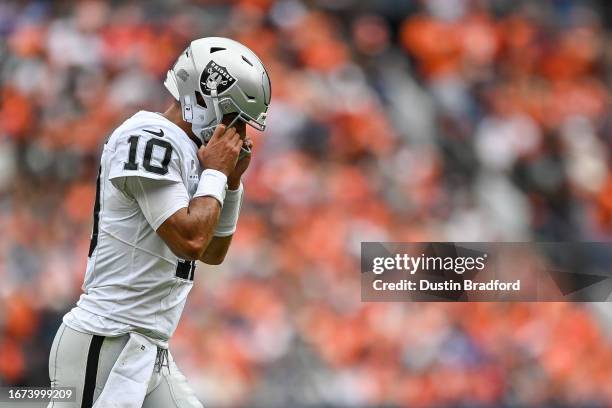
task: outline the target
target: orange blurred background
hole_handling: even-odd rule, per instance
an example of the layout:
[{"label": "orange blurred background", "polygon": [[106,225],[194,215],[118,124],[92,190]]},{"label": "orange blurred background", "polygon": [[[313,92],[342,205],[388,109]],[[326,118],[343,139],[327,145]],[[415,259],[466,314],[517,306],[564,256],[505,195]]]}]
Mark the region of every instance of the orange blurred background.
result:
[{"label": "orange blurred background", "polygon": [[166,71],[191,39],[211,35],[231,37],[252,48],[266,64],[272,79],[273,96],[266,134],[255,133],[254,159],[245,179],[246,196],[237,233],[227,261],[220,267],[199,266],[196,283],[170,349],[203,403],[209,407],[278,407],[611,406],[612,351],[607,304],[439,304],[361,303],[359,281],[359,242],[364,241],[594,241],[610,239],[612,220],[611,128],[609,90],[612,69],[611,12],[606,1],[568,0],[397,0],[69,1],[20,0],[0,3],[0,328],[0,385],[47,385],[47,354],[63,313],[72,307],[80,292],[91,231],[96,172],[102,143],[113,128],[140,109],[163,111],[171,99],[161,84]]}]

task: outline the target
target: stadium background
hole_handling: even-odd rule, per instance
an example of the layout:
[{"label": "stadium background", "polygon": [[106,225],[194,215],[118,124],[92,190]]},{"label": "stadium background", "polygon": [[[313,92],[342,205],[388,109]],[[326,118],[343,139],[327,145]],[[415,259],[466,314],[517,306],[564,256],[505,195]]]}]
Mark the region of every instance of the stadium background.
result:
[{"label": "stadium background", "polygon": [[390,406],[609,406],[612,402],[612,351],[606,305],[562,304],[361,304],[358,271],[359,241],[540,241],[609,240],[612,223],[612,175],[609,169],[612,134],[608,86],[612,72],[611,12],[606,1],[435,0],[319,1],[293,0],[179,1],[23,1],[0,2],[0,385],[44,385],[48,383],[47,353],[63,313],[72,307],[80,291],[90,233],[96,171],[101,145],[111,130],[139,109],[163,110],[170,99],[161,84],[166,71],[191,38],[214,35],[229,36],[251,47],[268,66],[274,87],[266,136],[256,134],[255,158],[246,178],[246,201],[230,255],[222,267],[200,267],[186,310],[170,348],[202,401],[209,407]]}]

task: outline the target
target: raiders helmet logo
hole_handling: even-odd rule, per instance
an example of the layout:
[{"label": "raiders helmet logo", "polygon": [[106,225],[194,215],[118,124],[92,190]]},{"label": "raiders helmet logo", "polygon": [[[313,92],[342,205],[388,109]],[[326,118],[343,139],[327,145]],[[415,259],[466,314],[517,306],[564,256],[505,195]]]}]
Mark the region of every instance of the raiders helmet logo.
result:
[{"label": "raiders helmet logo", "polygon": [[235,84],[236,80],[227,70],[225,67],[219,65],[211,60],[207,65],[203,71],[200,78],[200,85],[202,93],[210,97],[212,89],[216,89],[218,96],[222,94],[232,86]]}]

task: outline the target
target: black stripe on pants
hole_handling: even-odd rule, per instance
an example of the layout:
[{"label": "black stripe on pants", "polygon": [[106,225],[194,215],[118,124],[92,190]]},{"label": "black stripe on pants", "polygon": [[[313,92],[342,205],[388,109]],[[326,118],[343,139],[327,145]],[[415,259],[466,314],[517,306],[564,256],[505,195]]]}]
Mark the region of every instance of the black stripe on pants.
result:
[{"label": "black stripe on pants", "polygon": [[99,358],[101,347],[104,340],[104,336],[93,335],[91,341],[88,353],[83,392],[81,408],[91,408],[93,405],[93,400],[96,384],[96,380]]}]

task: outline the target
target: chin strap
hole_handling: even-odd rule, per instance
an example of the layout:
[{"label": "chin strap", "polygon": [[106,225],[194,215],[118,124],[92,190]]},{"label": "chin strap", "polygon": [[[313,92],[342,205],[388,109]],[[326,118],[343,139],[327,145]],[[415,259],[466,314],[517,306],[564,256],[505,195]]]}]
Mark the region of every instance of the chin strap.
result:
[{"label": "chin strap", "polygon": [[183,120],[187,122],[192,123],[192,130],[193,134],[199,138],[201,143],[205,143],[207,139],[204,137],[203,133],[204,133],[201,127],[193,124],[193,117],[194,113],[193,110],[193,106],[190,95],[185,95],[183,99],[183,104],[182,102],[183,107],[182,112],[183,110]]},{"label": "chin strap", "polygon": [[[202,141],[205,145],[212,136],[217,125],[221,123],[223,118],[223,114],[221,109],[219,105],[217,89],[217,82],[215,81],[210,84],[210,90],[213,107],[216,119],[216,123],[211,126],[199,127],[201,126],[192,125],[192,130]],[[186,102],[188,99],[186,95]]]},{"label": "chin strap", "polygon": [[216,81],[212,83],[211,92],[211,97],[213,100],[213,106],[215,113],[215,114],[217,121],[217,125],[221,122],[223,118],[223,114],[219,105],[217,90],[217,83]]}]

